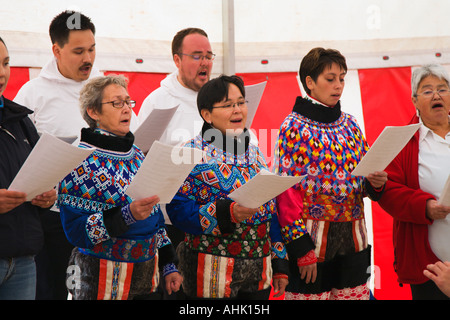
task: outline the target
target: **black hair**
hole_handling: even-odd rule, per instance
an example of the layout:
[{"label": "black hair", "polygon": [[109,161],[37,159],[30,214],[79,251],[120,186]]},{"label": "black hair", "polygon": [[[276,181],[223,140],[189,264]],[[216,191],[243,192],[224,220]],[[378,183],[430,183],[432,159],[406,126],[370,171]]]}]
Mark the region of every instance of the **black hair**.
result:
[{"label": "black hair", "polygon": [[315,83],[319,75],[324,71],[325,67],[331,67],[334,62],[347,73],[347,66],[345,57],[337,50],[333,49],[326,49],[319,47],[316,48],[314,48],[302,59],[299,70],[299,74],[301,82],[306,92],[310,95],[310,90],[306,83],[306,79],[309,75]]},{"label": "black hair", "polygon": [[219,76],[219,77],[212,79],[202,86],[198,93],[197,100],[197,104],[200,114],[202,109],[207,109],[211,112],[214,104],[228,98],[229,85],[232,84],[236,85],[240,91],[243,97],[245,97],[245,88],[243,80],[238,76],[234,75],[230,76],[224,75]]},{"label": "black hair", "polygon": [[66,10],[56,16],[52,21],[49,27],[49,33],[52,43],[53,44],[57,43],[62,48],[68,41],[70,31],[81,30],[91,30],[95,36],[95,27],[91,19],[84,15],[79,12],[72,11]]}]

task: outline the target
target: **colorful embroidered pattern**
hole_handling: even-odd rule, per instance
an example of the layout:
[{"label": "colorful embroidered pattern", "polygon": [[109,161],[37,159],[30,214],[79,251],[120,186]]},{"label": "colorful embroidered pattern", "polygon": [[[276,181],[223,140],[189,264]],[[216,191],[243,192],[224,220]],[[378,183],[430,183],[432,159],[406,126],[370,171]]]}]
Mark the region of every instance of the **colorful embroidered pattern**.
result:
[{"label": "colorful embroidered pattern", "polygon": [[334,221],[349,221],[363,218],[363,204],[362,200],[364,195],[363,178],[350,175],[350,173],[368,150],[368,145],[353,117],[343,112],[337,121],[328,124],[314,121],[293,111],[285,120],[281,127],[275,155],[275,172],[291,175],[308,175],[302,181],[300,187],[305,191],[304,208],[304,217]]},{"label": "colorful embroidered pattern", "polygon": [[362,192],[357,194],[351,194],[347,197],[339,196],[330,196],[322,194],[309,194],[304,197],[303,204],[303,217],[304,219],[308,218],[338,222],[358,220],[364,218],[364,207],[363,196]]},{"label": "colorful embroidered pattern", "polygon": [[281,230],[283,238],[288,243],[300,238],[302,236],[306,233],[307,233],[307,230],[305,226],[301,220],[296,220],[292,225],[288,225],[284,226]]},{"label": "colorful embroidered pattern", "polygon": [[[264,158],[256,147],[250,145],[248,151],[241,155],[233,155],[216,148],[211,144],[206,143],[199,135],[189,143],[184,146],[189,147],[200,147],[206,154],[206,163],[202,164],[196,165],[179,190],[179,194],[198,202],[207,207],[201,207],[201,220],[206,232],[210,232],[213,234],[218,234],[217,223],[215,220],[215,207],[211,205],[217,199],[226,198],[228,194],[247,182],[263,168],[267,168]],[[262,223],[271,219],[271,214],[277,209],[273,199],[260,208],[262,209],[247,222],[252,223]]]},{"label": "colorful embroidered pattern", "polygon": [[[271,252],[271,243],[268,235],[269,229],[269,225],[265,223],[257,225],[248,225],[241,223],[236,225],[236,230],[232,235],[219,237],[204,234],[202,235],[196,235],[186,234],[185,242],[188,244],[191,249],[201,252],[223,256],[231,256],[243,258],[260,258],[269,255]],[[282,250],[275,251],[283,255],[286,252]]]},{"label": "colorful embroidered pattern", "polygon": [[89,237],[94,244],[97,244],[103,241],[105,241],[109,239],[109,235],[107,233],[106,228],[103,222],[103,218],[102,214],[98,213],[90,216],[87,220],[86,227],[86,231]]},{"label": "colorful embroidered pattern", "polygon": [[[156,235],[147,239],[137,240],[112,238],[108,233],[103,220],[103,212],[114,207],[121,207],[125,222],[130,225],[136,222],[129,210],[129,204],[132,200],[125,194],[126,190],[144,159],[142,152],[134,146],[128,153],[114,152],[98,148],[74,170],[61,181],[59,188],[58,205],[73,208],[86,216],[85,231],[88,238],[94,247],[90,249],[79,249],[84,253],[108,260],[134,262],[145,261],[153,258],[157,250]],[[160,212],[159,206],[155,206],[152,211],[151,216]],[[94,147],[82,142],[81,147]]]},{"label": "colorful embroidered pattern", "polygon": [[[246,258],[258,258],[270,255],[271,247],[269,235],[270,223],[273,216],[278,213],[274,199],[261,206],[258,212],[250,218],[236,225],[235,233],[228,235],[221,235],[216,215],[216,200],[227,197],[229,193],[243,185],[253,177],[263,168],[267,168],[265,161],[258,148],[250,144],[246,153],[239,155],[234,155],[226,152],[204,141],[201,137],[197,137],[184,146],[200,148],[207,154],[203,164],[196,165],[177,194],[200,203],[199,220],[203,231],[202,235],[187,234],[186,241],[192,249],[202,252],[223,256],[234,256]],[[286,258],[285,250],[276,250],[278,258]]]},{"label": "colorful embroidered pattern", "polygon": [[153,258],[157,250],[157,237],[153,237],[149,239],[137,240],[139,239],[121,239],[112,237],[108,240],[100,242],[91,249],[79,248],[80,252],[103,259],[125,262],[141,262],[149,260]]}]

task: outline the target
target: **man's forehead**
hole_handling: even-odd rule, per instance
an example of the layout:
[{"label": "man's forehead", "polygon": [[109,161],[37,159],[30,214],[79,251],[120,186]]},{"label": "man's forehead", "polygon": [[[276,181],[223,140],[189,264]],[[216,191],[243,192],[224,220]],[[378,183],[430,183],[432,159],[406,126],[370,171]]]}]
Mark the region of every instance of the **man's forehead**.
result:
[{"label": "man's forehead", "polygon": [[67,44],[71,46],[91,46],[95,45],[95,37],[91,30],[73,30],[69,32],[68,40]]}]

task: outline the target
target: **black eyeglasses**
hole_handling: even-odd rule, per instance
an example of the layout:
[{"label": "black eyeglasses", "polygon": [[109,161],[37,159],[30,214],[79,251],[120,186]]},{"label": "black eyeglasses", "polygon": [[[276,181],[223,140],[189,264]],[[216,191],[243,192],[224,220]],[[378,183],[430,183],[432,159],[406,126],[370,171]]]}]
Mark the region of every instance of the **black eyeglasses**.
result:
[{"label": "black eyeglasses", "polygon": [[123,108],[125,104],[129,107],[132,108],[134,108],[136,104],[136,101],[132,100],[114,100],[116,101],[111,101],[102,103],[102,104],[106,104],[111,103],[113,107],[118,109]]}]

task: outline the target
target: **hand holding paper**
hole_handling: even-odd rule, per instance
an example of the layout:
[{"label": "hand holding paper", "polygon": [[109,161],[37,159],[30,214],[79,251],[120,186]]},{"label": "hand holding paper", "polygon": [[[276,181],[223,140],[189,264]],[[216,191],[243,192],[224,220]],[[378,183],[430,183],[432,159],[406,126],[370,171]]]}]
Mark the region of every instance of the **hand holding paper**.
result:
[{"label": "hand holding paper", "polygon": [[7,190],[21,191],[27,193],[27,201],[31,201],[35,197],[54,188],[62,179],[92,153],[94,149],[82,149],[67,143],[45,132],[40,138],[13,181]]},{"label": "hand holding paper", "polygon": [[150,196],[157,195],[160,199],[160,204],[166,204],[170,202],[196,164],[200,163],[203,157],[203,151],[194,148],[176,147],[168,145],[155,141],[133,180],[128,188],[126,193],[132,198],[136,200],[142,199]]},{"label": "hand holding paper", "polygon": [[240,205],[249,208],[257,208],[274,198],[283,192],[301,181],[305,176],[279,176],[263,169],[249,181],[229,194],[228,197],[235,201]]}]

